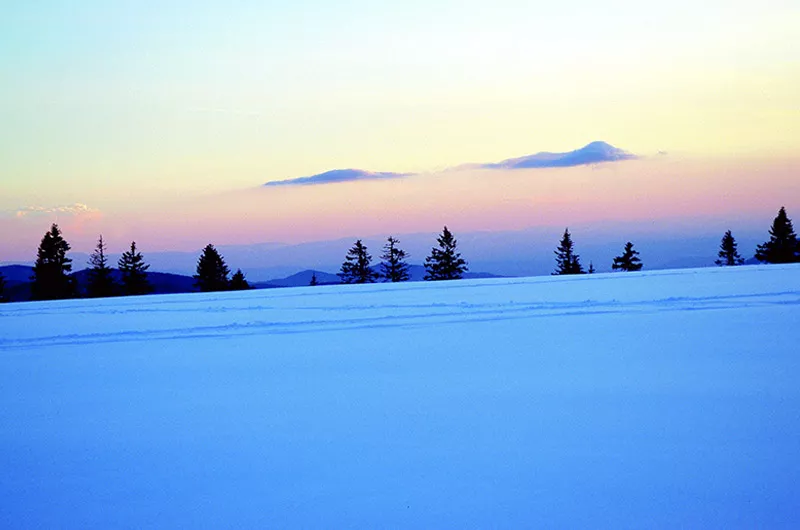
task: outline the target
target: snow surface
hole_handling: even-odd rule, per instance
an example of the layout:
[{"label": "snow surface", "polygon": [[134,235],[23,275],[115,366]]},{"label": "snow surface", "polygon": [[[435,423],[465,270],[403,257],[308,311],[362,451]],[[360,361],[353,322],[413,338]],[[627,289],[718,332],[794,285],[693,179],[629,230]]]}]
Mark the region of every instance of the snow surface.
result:
[{"label": "snow surface", "polygon": [[4,528],[223,528],[227,527],[430,528],[795,528],[800,527],[800,374],[800,265],[778,265],[584,276],[323,287],[0,305],[0,525]]}]

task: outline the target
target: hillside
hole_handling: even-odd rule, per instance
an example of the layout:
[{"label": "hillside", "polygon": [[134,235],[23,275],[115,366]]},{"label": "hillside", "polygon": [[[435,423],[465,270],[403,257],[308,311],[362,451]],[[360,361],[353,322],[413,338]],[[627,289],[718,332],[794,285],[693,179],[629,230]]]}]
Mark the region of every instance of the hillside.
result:
[{"label": "hillside", "polygon": [[[30,300],[30,279],[33,273],[32,267],[23,265],[0,266],[0,273],[7,279],[6,296],[13,302]],[[195,292],[194,279],[190,276],[158,272],[148,272],[148,280],[151,284],[155,294],[170,294]],[[83,269],[74,273],[73,276],[77,282],[79,295],[85,297],[88,281],[89,269]],[[119,285],[121,278],[119,271],[114,269],[111,275]]]},{"label": "hillside", "polygon": [[24,528],[194,527],[359,528],[793,528],[799,525],[794,487],[800,480],[797,448],[800,444],[800,365],[795,330],[800,312],[800,264],[591,275],[281,289],[0,305],[0,432],[0,526]]}]

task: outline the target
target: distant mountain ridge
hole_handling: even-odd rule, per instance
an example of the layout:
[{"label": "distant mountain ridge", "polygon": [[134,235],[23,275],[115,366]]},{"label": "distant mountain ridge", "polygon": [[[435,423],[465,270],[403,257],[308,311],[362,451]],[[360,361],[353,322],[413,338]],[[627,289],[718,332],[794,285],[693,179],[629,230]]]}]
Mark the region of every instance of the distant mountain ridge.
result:
[{"label": "distant mountain ridge", "polygon": [[[24,265],[6,265],[0,267],[0,272],[6,280],[5,294],[11,302],[27,301],[31,299],[30,287],[31,283],[30,279],[33,274],[33,267]],[[295,287],[308,286],[311,281],[312,275],[316,274],[318,285],[335,285],[341,283],[340,278],[335,274],[317,270],[307,269],[294,274],[288,277],[259,282],[250,282],[252,287],[258,289]],[[194,284],[195,280],[192,276],[159,272],[148,272],[148,280],[153,287],[153,294],[172,294],[198,292]],[[90,269],[86,268],[71,274],[77,281],[79,297],[85,297]],[[411,276],[410,281],[422,281],[425,273],[424,267],[420,265],[411,265],[409,270]],[[493,278],[503,277],[487,273],[468,273],[464,275],[464,279]],[[116,269],[112,269],[112,276],[118,284],[121,279],[120,272]]]},{"label": "distant mountain ridge", "polygon": [[[251,285],[258,288],[297,287],[309,285],[313,274],[316,274],[317,281],[319,285],[333,285],[341,283],[339,275],[317,270],[308,269],[284,278],[275,279],[264,282],[255,282]],[[423,265],[410,264],[409,269],[410,281],[424,281],[425,270]],[[504,276],[488,273],[476,272],[478,273],[468,272],[464,274],[464,279],[500,278]],[[371,268],[377,272],[380,270],[380,266],[376,265]]]},{"label": "distant mountain ridge", "polygon": [[339,277],[335,274],[309,269],[294,274],[284,278],[280,278],[262,282],[253,282],[252,285],[256,288],[269,288],[292,287],[309,286],[313,275],[316,274],[317,281],[319,285],[337,284],[341,283]]},{"label": "distant mountain ridge", "polygon": [[[10,301],[29,301],[31,297],[30,287],[31,283],[30,279],[33,274],[33,267],[21,265],[8,265],[0,267],[0,272],[6,279],[6,294]],[[148,272],[148,280],[154,289],[153,294],[172,294],[192,292],[198,291],[194,285],[194,279],[190,276],[158,272]],[[88,283],[89,268],[74,272],[72,276],[77,282],[79,296],[85,296]],[[120,271],[112,268],[112,276],[118,284],[121,280]]]}]

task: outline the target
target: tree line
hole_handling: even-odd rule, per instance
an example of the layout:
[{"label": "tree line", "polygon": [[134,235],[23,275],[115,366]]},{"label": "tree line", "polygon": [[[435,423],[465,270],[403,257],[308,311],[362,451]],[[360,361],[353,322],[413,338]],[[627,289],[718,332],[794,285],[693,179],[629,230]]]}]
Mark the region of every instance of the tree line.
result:
[{"label": "tree line", "polygon": [[[106,244],[101,234],[89,261],[86,297],[99,297],[151,294],[153,288],[148,279],[148,267],[134,240],[129,249],[122,254],[117,263],[118,280],[109,264]],[[72,273],[72,260],[66,256],[71,247],[63,237],[57,224],[53,224],[41,240],[31,278],[31,295],[33,300],[46,300],[74,298],[78,296],[77,282]],[[338,275],[342,283],[404,282],[410,279],[408,253],[400,248],[398,239],[390,235],[383,248],[379,267],[373,268],[372,257],[360,239],[348,250]],[[203,249],[197,263],[194,285],[201,292],[244,290],[251,288],[240,268],[232,275],[222,256],[211,243]],[[769,230],[770,239],[756,247],[755,258],[762,263],[800,263],[800,243],[784,207],[781,207]],[[446,225],[424,263],[426,281],[436,281],[461,279],[468,270],[468,264],[458,251],[456,239]],[[555,252],[556,267],[552,275],[590,274],[596,272],[591,261],[585,271],[567,227]],[[733,235],[729,229],[723,235],[715,264],[721,266],[736,266],[744,263]],[[627,241],[621,254],[613,259],[612,271],[641,271],[643,264],[631,241]],[[0,302],[4,301],[5,278],[0,272]],[[318,281],[314,272],[309,285],[317,285]]]},{"label": "tree line", "polygon": [[[123,252],[117,263],[117,274],[109,263],[106,243],[102,235],[87,262],[90,266],[87,272],[86,297],[94,298],[151,294],[154,289],[148,277],[149,266],[133,240],[129,250]],[[66,256],[71,247],[64,238],[58,225],[54,223],[44,235],[39,245],[30,284],[31,300],[55,300],[76,298],[80,296],[77,280],[72,271],[72,259]],[[209,244],[203,250],[198,260],[193,286],[202,292],[251,289],[240,268],[230,277],[230,271],[222,257],[213,245]],[[0,273],[0,301],[4,301],[5,278]]]},{"label": "tree line", "polygon": [[[399,241],[393,237],[389,237],[384,247],[379,269],[375,270],[371,265],[372,257],[360,239],[349,250],[338,274],[343,283],[370,283],[378,281],[395,282],[409,280],[407,253],[398,247]],[[789,263],[800,262],[800,244],[785,210],[782,206],[770,229],[770,240],[756,247],[755,258],[764,263]],[[424,279],[429,281],[460,279],[467,270],[467,264],[457,251],[457,242],[446,226],[437,240],[438,246],[432,249],[424,264],[426,272]],[[567,227],[555,252],[556,267],[552,275],[592,274],[595,270],[593,263],[585,270],[575,249],[571,233]],[[737,243],[729,229],[722,237],[716,266],[734,266],[744,264],[744,259],[739,255]],[[624,246],[622,254],[613,258],[612,270],[626,272],[639,271],[644,265],[630,240]],[[314,275],[311,285],[318,284]]]},{"label": "tree line", "polygon": [[[377,271],[371,266],[372,258],[367,249],[360,239],[349,249],[338,275],[343,284],[372,283],[379,280],[390,282],[401,282],[410,280],[409,265],[406,261],[408,253],[398,247],[399,240],[390,236],[383,248],[382,261]],[[437,246],[432,248],[430,255],[425,259],[424,266],[426,273],[424,277],[425,281],[435,281],[461,279],[464,273],[468,271],[468,265],[457,250],[457,241],[446,225],[437,239]],[[316,279],[312,277],[312,282]]]}]

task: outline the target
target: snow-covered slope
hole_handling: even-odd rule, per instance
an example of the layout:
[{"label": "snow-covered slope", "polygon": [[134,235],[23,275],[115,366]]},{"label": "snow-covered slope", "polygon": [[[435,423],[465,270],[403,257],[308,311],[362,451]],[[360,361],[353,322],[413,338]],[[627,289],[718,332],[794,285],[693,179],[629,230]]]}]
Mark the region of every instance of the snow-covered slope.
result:
[{"label": "snow-covered slope", "polygon": [[788,265],[549,278],[501,279],[391,285],[343,286],[4,305],[0,313],[0,528],[247,527],[604,528],[791,528],[800,525],[796,491],[800,478],[800,356],[797,331],[800,320],[800,266]]}]

